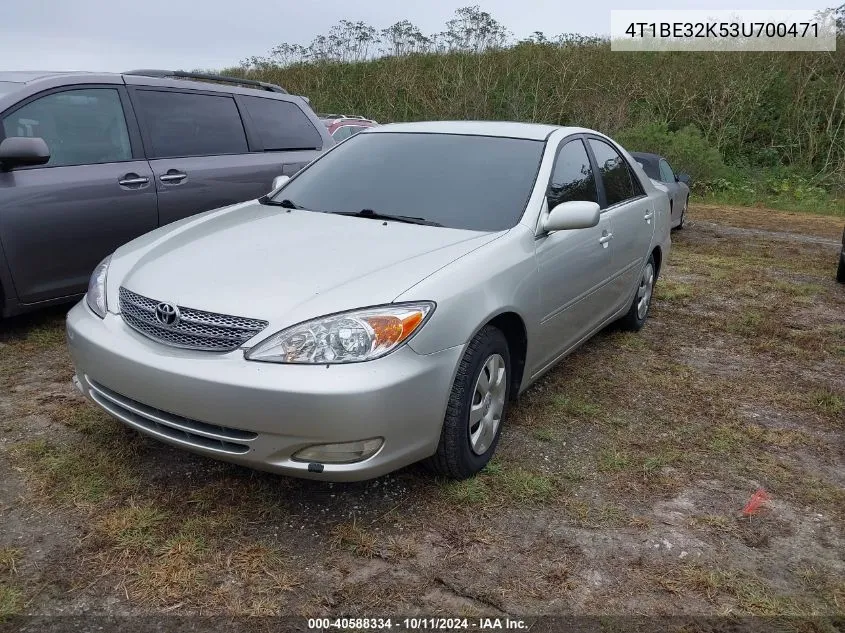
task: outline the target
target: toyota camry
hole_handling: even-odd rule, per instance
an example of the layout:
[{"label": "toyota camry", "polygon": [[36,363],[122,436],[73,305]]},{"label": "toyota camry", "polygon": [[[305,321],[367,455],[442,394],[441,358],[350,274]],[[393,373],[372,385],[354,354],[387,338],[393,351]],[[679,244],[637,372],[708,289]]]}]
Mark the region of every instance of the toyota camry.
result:
[{"label": "toyota camry", "polygon": [[79,389],[97,405],[138,432],[197,453],[283,474],[329,480],[366,480],[422,459],[435,472],[452,478],[467,478],[483,468],[495,451],[513,399],[580,344],[612,322],[636,331],[645,323],[655,283],[670,246],[668,200],[624,149],[602,134],[587,129],[507,122],[433,122],[387,125],[363,131],[331,149],[261,199],[218,209],[164,226],[119,248],[93,271],[87,295],[67,316],[67,332]]}]

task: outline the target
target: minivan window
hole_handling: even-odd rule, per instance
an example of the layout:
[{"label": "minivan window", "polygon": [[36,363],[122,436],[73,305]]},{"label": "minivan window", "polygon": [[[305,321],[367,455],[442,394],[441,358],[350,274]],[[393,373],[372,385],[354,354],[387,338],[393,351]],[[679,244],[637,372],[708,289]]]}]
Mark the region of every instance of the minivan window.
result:
[{"label": "minivan window", "polygon": [[323,144],[323,139],[306,115],[296,104],[282,100],[248,96],[240,97],[246,107],[250,118],[258,133],[265,151],[280,150],[309,149],[321,149]]},{"label": "minivan window", "polygon": [[151,147],[147,148],[151,158],[162,158],[247,153],[248,147],[244,128],[234,99],[230,96],[187,93],[170,91],[138,90],[136,94],[140,116],[147,131]]},{"label": "minivan window", "polygon": [[124,112],[117,90],[108,88],[95,88],[63,91],[46,95],[31,102],[14,111],[2,120],[3,137],[41,137],[52,152],[47,165],[51,167],[105,163],[132,160],[132,152]]},{"label": "minivan window", "polygon": [[598,202],[595,179],[585,147],[581,140],[575,140],[567,143],[561,149],[556,159],[547,195],[549,210],[561,203],[569,201],[587,201]]},{"label": "minivan window", "polygon": [[355,213],[365,209],[384,214],[412,216],[441,224],[446,227],[482,231],[499,231],[514,227],[521,218],[533,188],[545,145],[543,141],[471,135],[379,132],[355,135],[303,170],[275,196],[275,201],[287,200],[312,211]]},{"label": "minivan window", "polygon": [[627,163],[617,151],[606,142],[590,138],[589,143],[594,155],[604,186],[607,206],[611,206],[636,196],[635,189]]}]

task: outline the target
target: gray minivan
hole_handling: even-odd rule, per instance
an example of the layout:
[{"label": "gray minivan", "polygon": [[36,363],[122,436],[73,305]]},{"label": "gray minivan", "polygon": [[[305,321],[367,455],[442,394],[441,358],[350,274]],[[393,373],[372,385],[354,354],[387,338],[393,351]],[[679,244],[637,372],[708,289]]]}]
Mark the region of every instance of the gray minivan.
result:
[{"label": "gray minivan", "polygon": [[91,272],[100,260],[125,242],[160,226],[200,212],[259,197],[269,191],[275,176],[292,175],[334,142],[304,97],[292,95],[276,85],[212,75],[166,71],[134,71],[120,74],[21,72],[0,72],[0,316],[8,316],[78,297],[84,292]]}]

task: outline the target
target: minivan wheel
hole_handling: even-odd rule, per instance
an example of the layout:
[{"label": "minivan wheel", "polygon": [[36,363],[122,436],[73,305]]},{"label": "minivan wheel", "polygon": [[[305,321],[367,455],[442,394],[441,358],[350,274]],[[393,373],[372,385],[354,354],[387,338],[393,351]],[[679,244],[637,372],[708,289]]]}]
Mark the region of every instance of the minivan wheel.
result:
[{"label": "minivan wheel", "polygon": [[643,326],[647,318],[653,294],[654,286],[656,278],[656,270],[654,256],[651,255],[642,272],[640,278],[633,300],[628,312],[620,321],[620,325],[624,330],[633,331],[639,331]]},{"label": "minivan wheel", "polygon": [[841,283],[845,283],[845,256],[840,255],[840,260],[838,265],[837,276],[837,281]]},{"label": "minivan wheel", "polygon": [[436,453],[425,461],[425,465],[438,474],[457,479],[465,479],[479,472],[489,461],[496,449],[507,412],[510,392],[510,357],[506,338],[500,330],[492,326],[485,326],[471,341],[460,363],[452,389]]}]

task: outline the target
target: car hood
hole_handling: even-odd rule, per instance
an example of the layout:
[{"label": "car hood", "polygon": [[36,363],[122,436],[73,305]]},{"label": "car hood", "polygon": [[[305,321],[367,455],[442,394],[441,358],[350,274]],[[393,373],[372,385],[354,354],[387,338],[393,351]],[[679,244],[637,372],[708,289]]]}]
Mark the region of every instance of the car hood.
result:
[{"label": "car hood", "polygon": [[109,309],[118,312],[117,295],[119,285],[152,299],[208,311],[260,319],[282,326],[324,314],[392,302],[397,296],[437,270],[502,234],[416,225],[281,208],[252,202],[206,213],[163,227],[128,244],[114,253],[108,275]]}]

